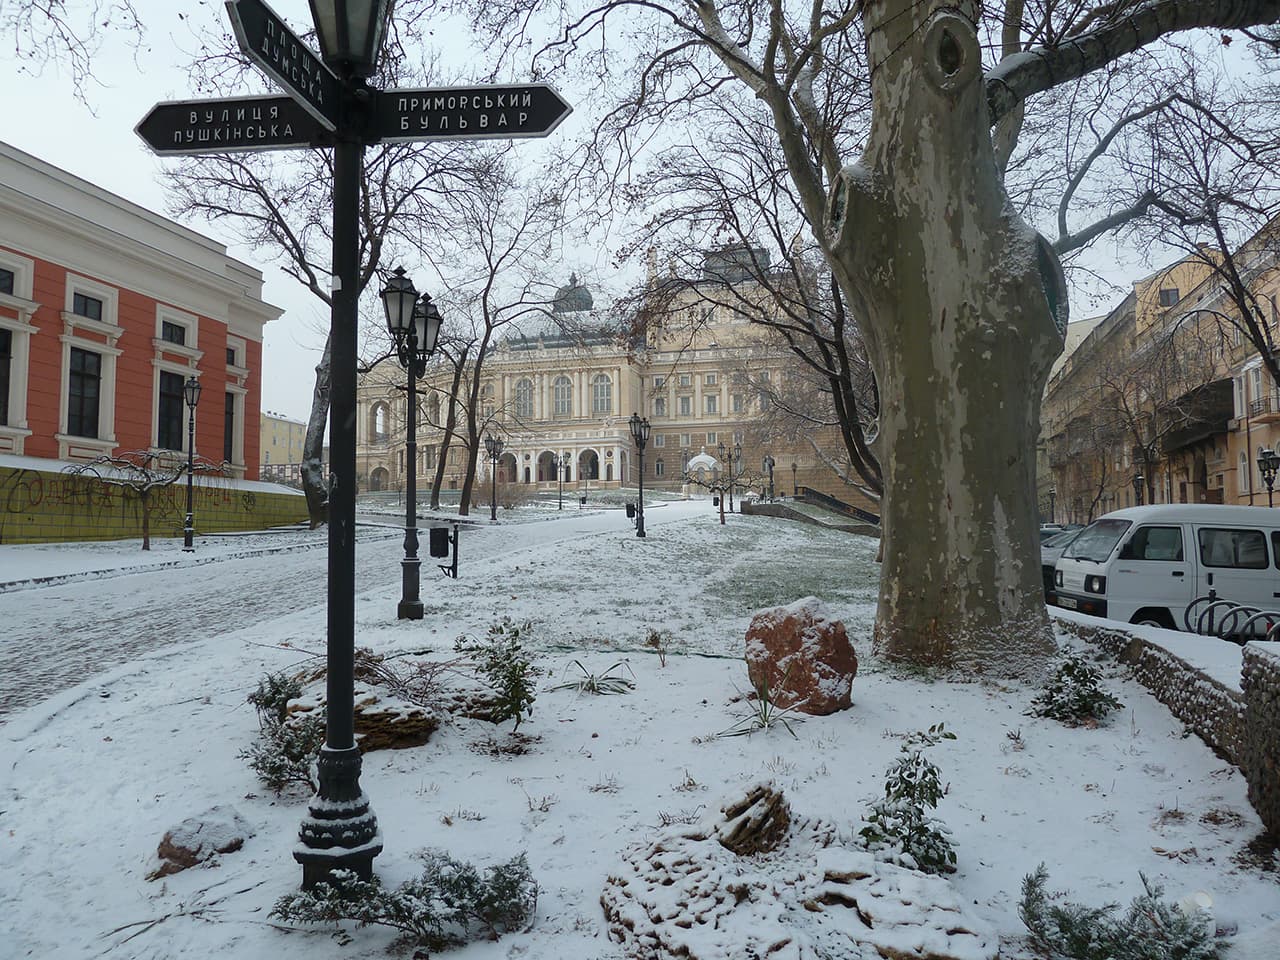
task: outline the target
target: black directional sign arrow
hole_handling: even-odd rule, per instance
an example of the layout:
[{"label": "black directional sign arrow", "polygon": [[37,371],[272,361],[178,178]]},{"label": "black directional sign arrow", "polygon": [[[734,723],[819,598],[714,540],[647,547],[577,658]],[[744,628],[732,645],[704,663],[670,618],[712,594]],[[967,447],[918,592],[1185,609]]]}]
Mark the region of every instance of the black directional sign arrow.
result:
[{"label": "black directional sign arrow", "polygon": [[517,84],[409,89],[389,89],[378,93],[375,115],[375,135],[384,141],[410,141],[448,139],[522,138],[545,137],[573,110],[550,85],[542,84]]},{"label": "black directional sign arrow", "polygon": [[339,80],[323,63],[262,0],[226,0],[226,7],[241,50],[292,96],[320,123],[331,131],[336,129],[339,92]]},{"label": "black directional sign arrow", "polygon": [[191,154],[297,148],[321,145],[328,141],[327,132],[298,102],[288,96],[262,96],[244,98],[163,102],[154,106],[134,130],[158,154]]}]

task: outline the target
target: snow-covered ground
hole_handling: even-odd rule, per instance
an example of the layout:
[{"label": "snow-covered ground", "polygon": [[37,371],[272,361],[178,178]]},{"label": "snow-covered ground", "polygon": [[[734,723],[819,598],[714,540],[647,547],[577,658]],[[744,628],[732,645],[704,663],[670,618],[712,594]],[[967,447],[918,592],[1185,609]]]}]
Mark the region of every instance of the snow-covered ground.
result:
[{"label": "snow-covered ground", "polygon": [[[656,838],[664,821],[711,811],[750,781],[773,777],[798,815],[820,817],[853,834],[906,733],[943,721],[958,737],[929,750],[950,786],[937,814],[953,831],[960,863],[951,880],[962,902],[1001,933],[1005,957],[1023,956],[1016,906],[1021,878],[1045,862],[1053,889],[1085,903],[1126,902],[1140,890],[1139,872],[1164,885],[1169,899],[1206,890],[1220,919],[1238,922],[1236,960],[1272,959],[1280,922],[1280,884],[1242,854],[1261,829],[1239,773],[1216,757],[1140,687],[1111,670],[1108,685],[1127,707],[1099,729],[1073,729],[1023,714],[1035,691],[1018,685],[944,681],[883,669],[869,655],[875,588],[874,542],[801,524],[734,516],[722,527],[706,500],[647,509],[648,538],[639,540],[618,510],[578,511],[465,530],[458,582],[423,566],[424,622],[397,622],[399,539],[369,540],[360,550],[379,554],[358,584],[356,642],[382,653],[429,650],[448,658],[459,634],[478,636],[503,615],[531,622],[543,677],[532,717],[520,729],[535,739],[525,755],[494,757],[486,746],[509,729],[466,719],[443,726],[425,747],[367,754],[362,779],[386,839],[374,868],[388,886],[418,875],[416,852],[433,847],[485,865],[525,851],[541,891],[533,929],[457,950],[458,959],[622,957],[606,936],[599,894],[626,846]],[[297,888],[302,872],[290,856],[307,797],[270,794],[237,755],[257,735],[257,719],[245,698],[265,672],[297,667],[323,648],[325,608],[319,603],[251,624],[193,624],[191,635],[7,717],[0,730],[0,956],[46,958],[360,958],[384,956],[393,935],[383,930],[287,929],[267,917],[276,898]],[[718,739],[744,711],[743,634],[754,610],[816,594],[846,623],[862,663],[850,710],[765,734]],[[167,829],[216,805],[232,805],[255,831],[243,849],[206,866],[149,883],[157,843]],[[548,688],[578,675],[575,659],[596,674],[624,661],[634,674],[635,691],[607,698]],[[0,570],[45,569],[82,562],[78,548],[0,548]],[[29,588],[5,612],[7,630],[41,614],[47,589]],[[250,560],[233,557],[185,571],[193,582],[233,575]],[[650,628],[672,631],[675,651],[664,668],[642,642]],[[59,585],[90,610],[106,580],[84,578]],[[134,576],[132,590],[172,590],[172,582]],[[93,544],[100,570],[113,550]],[[116,547],[120,567],[136,559],[126,547]]]}]

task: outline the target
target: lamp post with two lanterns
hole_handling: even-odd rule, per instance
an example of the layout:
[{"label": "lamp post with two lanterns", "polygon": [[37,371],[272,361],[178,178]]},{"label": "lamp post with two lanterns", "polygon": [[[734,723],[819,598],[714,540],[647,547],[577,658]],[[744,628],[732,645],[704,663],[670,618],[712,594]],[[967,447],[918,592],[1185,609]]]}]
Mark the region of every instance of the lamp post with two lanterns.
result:
[{"label": "lamp post with two lanterns", "polygon": [[792,489],[793,493],[793,499],[798,498],[797,473],[798,464],[794,461],[790,463],[790,468],[793,475],[793,485]]},{"label": "lamp post with two lanterns", "polygon": [[570,456],[568,452],[562,452],[559,456],[557,462],[558,482],[558,510],[563,510],[563,488],[570,462]]},{"label": "lamp post with two lanterns", "polygon": [[416,520],[417,424],[417,380],[425,374],[427,362],[434,352],[442,319],[438,309],[427,294],[420,295],[401,267],[397,267],[381,292],[389,332],[394,342],[398,360],[407,373],[407,435],[405,491],[406,506],[404,548],[405,554],[402,564],[402,597],[397,607],[397,619],[423,619],[423,605],[420,599],[420,560],[418,556],[419,541]]},{"label": "lamp post with two lanterns", "polygon": [[643,488],[644,470],[644,451],[650,435],[650,421],[646,418],[642,418],[634,412],[629,420],[629,424],[632,437],[639,451],[639,487],[636,524],[636,536],[642,538],[646,537],[644,522]]},{"label": "lamp post with two lanterns", "polygon": [[188,448],[186,506],[186,513],[184,525],[184,552],[194,552],[193,490],[194,444],[195,412],[199,401],[202,389],[200,381],[192,374],[185,383],[183,389],[185,402],[188,408]]},{"label": "lamp post with two lanterns", "polygon": [[770,500],[774,500],[774,475],[775,459],[770,455],[766,455],[763,460],[762,464],[768,475],[768,496]]},{"label": "lamp post with two lanterns", "polygon": [[491,460],[491,475],[492,485],[491,508],[491,521],[496,521],[496,488],[498,459],[502,455],[505,445],[503,440],[489,433],[484,440],[486,450]]},{"label": "lamp post with two lanterns", "polygon": [[1269,508],[1273,506],[1273,487],[1277,473],[1280,468],[1280,456],[1275,451],[1259,445],[1257,459],[1257,464],[1267,491]]},{"label": "lamp post with two lanterns", "polygon": [[1138,471],[1132,479],[1132,483],[1135,494],[1135,501],[1136,505],[1143,505],[1143,490],[1145,479],[1142,473]]}]

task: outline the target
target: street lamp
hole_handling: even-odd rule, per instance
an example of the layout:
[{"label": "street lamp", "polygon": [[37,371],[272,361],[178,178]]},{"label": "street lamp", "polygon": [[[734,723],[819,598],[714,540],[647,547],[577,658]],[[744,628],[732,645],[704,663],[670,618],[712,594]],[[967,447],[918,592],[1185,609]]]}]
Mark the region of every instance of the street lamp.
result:
[{"label": "street lamp", "polygon": [[309,0],[324,62],[344,77],[368,78],[375,72],[385,33],[387,21],[393,4],[390,0]]},{"label": "street lamp", "polygon": [[441,323],[441,315],[427,293],[419,299],[418,292],[401,267],[397,267],[381,292],[389,332],[395,345],[398,360],[407,372],[407,435],[405,491],[405,517],[404,558],[402,562],[402,597],[397,607],[397,619],[423,619],[423,605],[419,597],[420,568],[418,532],[416,522],[417,418],[417,379],[425,374],[427,362],[434,351]]},{"label": "street lamp", "polygon": [[491,458],[492,464],[491,474],[492,484],[491,511],[491,521],[496,521],[496,484],[498,459],[504,450],[504,440],[491,434],[485,437],[484,441],[486,450]]},{"label": "street lamp", "polygon": [[646,536],[644,525],[643,496],[643,490],[644,468],[643,464],[644,450],[650,435],[650,421],[646,418],[642,418],[634,412],[629,421],[630,430],[639,452],[639,492],[637,510],[636,536],[642,538]]},{"label": "street lamp", "polygon": [[732,458],[729,464],[729,511],[734,513],[734,486],[735,476],[741,474],[741,462],[742,452],[740,443],[735,443],[732,449],[731,454]]},{"label": "street lamp", "polygon": [[1258,449],[1257,464],[1262,476],[1263,481],[1266,486],[1268,495],[1268,507],[1273,507],[1273,486],[1280,463],[1280,457],[1273,450],[1260,446]]},{"label": "street lamp", "polygon": [[186,512],[184,528],[184,540],[183,551],[188,552],[194,551],[193,538],[194,533],[193,520],[193,465],[195,410],[198,404],[202,388],[198,379],[192,374],[184,384],[184,398],[189,411],[188,420],[188,450]]},{"label": "street lamp", "polygon": [[774,497],[774,478],[773,474],[775,465],[775,459],[770,455],[766,455],[763,460],[762,464],[768,475],[768,495],[771,501]]},{"label": "street lamp", "polygon": [[1137,505],[1142,505],[1143,501],[1143,492],[1144,478],[1142,473],[1138,472],[1133,476],[1132,483],[1135,494],[1135,500]]},{"label": "street lamp", "polygon": [[790,468],[793,475],[793,499],[798,498],[798,489],[796,477],[797,473],[797,464],[794,460],[790,465]]},{"label": "street lamp", "polygon": [[1055,503],[1056,501],[1056,487],[1052,486],[1048,490],[1050,502],[1050,524],[1056,521]]},{"label": "street lamp", "polygon": [[562,452],[559,456],[557,463],[559,484],[558,489],[558,510],[562,510],[563,506],[563,487],[570,461],[570,456],[568,452]]}]

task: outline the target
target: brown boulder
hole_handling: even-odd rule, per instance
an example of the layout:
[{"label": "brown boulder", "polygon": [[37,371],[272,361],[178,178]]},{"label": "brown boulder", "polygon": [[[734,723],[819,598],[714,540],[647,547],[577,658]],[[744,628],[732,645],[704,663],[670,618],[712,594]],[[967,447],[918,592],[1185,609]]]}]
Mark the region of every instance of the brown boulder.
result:
[{"label": "brown boulder", "polygon": [[843,623],[828,616],[825,606],[816,597],[808,597],[789,605],[759,612],[754,616],[746,634],[745,654],[750,681],[757,690],[767,683],[771,701],[781,708],[794,707],[797,711],[812,715],[825,715],[850,707],[852,683],[857,672],[857,658]]},{"label": "brown boulder", "polygon": [[[439,717],[431,710],[405,701],[393,695],[357,684],[354,691],[354,730],[359,747],[363,753],[384,749],[402,749],[426,744],[439,725]],[[287,708],[290,717],[306,715],[325,706],[323,691],[315,691],[313,695],[300,697],[290,701]]]},{"label": "brown boulder", "polygon": [[188,819],[166,832],[156,851],[162,863],[148,875],[148,879],[155,879],[176,873],[200,863],[212,860],[218,854],[226,854],[240,849],[253,832],[246,821],[232,807],[216,806],[201,814]]}]

